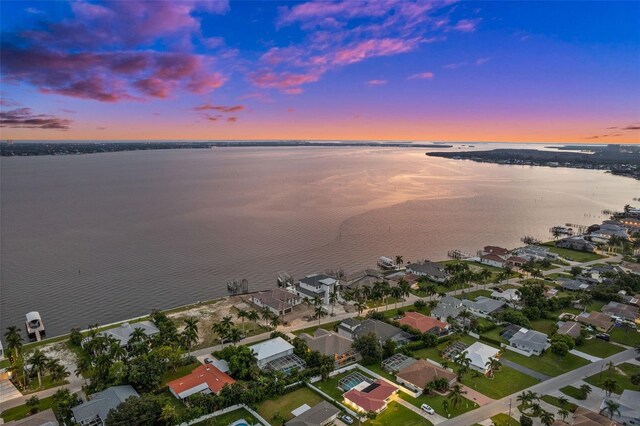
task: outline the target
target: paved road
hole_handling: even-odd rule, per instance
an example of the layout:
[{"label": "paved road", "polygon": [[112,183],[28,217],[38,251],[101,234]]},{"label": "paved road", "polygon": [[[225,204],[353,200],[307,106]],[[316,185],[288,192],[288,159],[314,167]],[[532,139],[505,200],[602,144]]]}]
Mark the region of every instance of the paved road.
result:
[{"label": "paved road", "polygon": [[[611,361],[616,364],[628,361],[634,358],[637,354],[634,349],[629,349],[609,357],[555,377],[526,389],[543,395],[548,394],[560,388],[577,382],[586,377],[590,376],[599,372],[601,368]],[[449,420],[440,424],[440,426],[466,426],[483,421],[497,414],[508,411],[510,398],[513,402],[512,409],[517,405],[516,398],[518,392],[501,399]]]},{"label": "paved road", "polygon": [[512,368],[522,373],[530,376],[535,378],[540,381],[544,381],[550,379],[550,377],[534,370],[528,368],[516,363],[509,360],[503,358],[500,361],[502,364]]}]

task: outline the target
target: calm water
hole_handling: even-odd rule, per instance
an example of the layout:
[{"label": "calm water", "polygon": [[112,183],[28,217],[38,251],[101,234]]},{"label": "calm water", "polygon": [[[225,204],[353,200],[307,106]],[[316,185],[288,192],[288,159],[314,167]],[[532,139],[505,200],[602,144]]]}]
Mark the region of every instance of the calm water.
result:
[{"label": "calm water", "polygon": [[325,148],[231,148],[202,151],[153,151],[53,157],[1,158],[1,329],[13,324],[22,327],[25,312],[36,309],[42,313],[50,337],[95,322],[103,324],[147,313],[153,308],[166,308],[225,295],[227,280],[248,278],[251,291],[274,286],[277,271],[289,271],[297,277],[339,267],[349,272],[374,265],[378,256],[402,254],[406,260],[445,258],[448,249],[457,248],[473,253],[487,243],[515,247],[523,234],[548,238],[548,227],[568,222],[588,225],[602,219],[601,210],[618,208],[640,195],[640,182],[596,171],[502,166],[426,157],[423,149]]}]

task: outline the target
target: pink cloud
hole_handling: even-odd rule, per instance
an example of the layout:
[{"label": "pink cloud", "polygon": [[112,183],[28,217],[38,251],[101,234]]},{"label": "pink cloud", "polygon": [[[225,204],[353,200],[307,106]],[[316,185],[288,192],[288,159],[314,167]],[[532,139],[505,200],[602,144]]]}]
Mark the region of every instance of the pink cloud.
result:
[{"label": "pink cloud", "polygon": [[364,41],[337,51],[334,60],[336,64],[342,65],[355,63],[371,57],[384,56],[407,52],[415,48],[419,40],[384,39],[378,40],[374,39]]},{"label": "pink cloud", "polygon": [[227,113],[232,113],[241,111],[245,109],[244,105],[225,106],[221,105],[213,105],[209,103],[207,103],[193,108],[196,111],[206,111],[213,110],[222,112]]},{"label": "pink cloud", "polygon": [[34,114],[31,108],[21,108],[5,112],[0,112],[0,127],[20,128],[41,129],[68,130],[72,122],[71,120],[44,114]]},{"label": "pink cloud", "polygon": [[432,72],[424,72],[420,73],[414,74],[408,77],[408,79],[412,80],[417,79],[430,79],[434,78],[435,74]]},{"label": "pink cloud", "polygon": [[249,74],[249,80],[255,85],[262,88],[290,89],[304,84],[318,81],[319,75],[309,74],[292,73],[286,72],[279,73],[266,70],[261,70]]},{"label": "pink cloud", "polygon": [[457,31],[466,32],[474,32],[477,28],[480,22],[480,19],[464,19],[457,22],[453,29]]},{"label": "pink cloud", "polygon": [[367,85],[372,86],[381,85],[385,85],[387,82],[387,80],[383,80],[373,79],[375,80],[370,80],[364,83]]}]

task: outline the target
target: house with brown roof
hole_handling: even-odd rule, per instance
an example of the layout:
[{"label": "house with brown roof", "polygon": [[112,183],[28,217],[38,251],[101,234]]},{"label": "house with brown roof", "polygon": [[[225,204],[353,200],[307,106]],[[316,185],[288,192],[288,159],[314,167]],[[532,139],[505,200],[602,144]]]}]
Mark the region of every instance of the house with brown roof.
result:
[{"label": "house with brown roof", "polygon": [[501,268],[507,263],[506,260],[499,256],[495,254],[485,254],[481,256],[480,257],[480,263],[491,266]]},{"label": "house with brown roof", "polygon": [[353,347],[353,341],[337,333],[322,329],[317,329],[312,336],[305,333],[301,334],[299,338],[305,341],[309,349],[313,351],[317,351],[324,355],[330,356],[334,358],[336,367],[350,362],[357,361],[360,357]]},{"label": "house with brown roof", "polygon": [[443,378],[447,380],[451,386],[456,382],[456,374],[452,372],[439,367],[423,359],[420,359],[401,370],[396,375],[397,382],[418,393],[422,393],[424,390],[427,384],[437,379]]},{"label": "house with brown roof", "polygon": [[368,413],[372,412],[377,414],[385,410],[393,395],[397,393],[398,389],[382,380],[378,379],[371,383],[364,381],[354,387],[343,395],[345,404],[359,412]]},{"label": "house with brown roof", "polygon": [[225,385],[235,383],[234,379],[214,366],[209,364],[205,364],[196,368],[189,374],[168,383],[169,391],[177,398],[183,400],[194,394],[199,393],[209,394],[211,393],[218,394]]},{"label": "house with brown roof", "polygon": [[629,305],[622,303],[611,301],[606,305],[602,307],[601,311],[615,319],[619,319],[634,322],[638,317],[639,308],[634,306]]},{"label": "house with brown roof", "polygon": [[485,246],[483,249],[483,254],[486,255],[490,254],[495,255],[502,257],[508,256],[510,252],[508,251],[510,250],[497,246]]},{"label": "house with brown roof", "polygon": [[576,321],[583,324],[591,326],[598,331],[607,332],[613,327],[613,320],[609,315],[599,312],[593,311],[589,313],[584,312],[576,316]]},{"label": "house with brown roof", "polygon": [[578,407],[573,414],[573,419],[572,426],[616,426],[617,423],[600,414],[594,412],[582,407],[578,406]]},{"label": "house with brown roof", "polygon": [[252,294],[249,299],[257,306],[261,308],[267,308],[276,315],[283,315],[292,311],[293,307],[302,303],[302,298],[296,294],[280,288],[275,288],[265,291],[263,291]]},{"label": "house with brown roof", "polygon": [[558,323],[559,327],[557,331],[558,334],[567,335],[574,338],[574,339],[579,337],[581,332],[582,326],[578,322],[572,321],[567,321]]},{"label": "house with brown roof", "polygon": [[440,321],[436,318],[431,317],[415,312],[406,312],[404,316],[397,322],[410,327],[423,333],[429,333],[439,335],[447,333],[451,327],[448,323]]}]

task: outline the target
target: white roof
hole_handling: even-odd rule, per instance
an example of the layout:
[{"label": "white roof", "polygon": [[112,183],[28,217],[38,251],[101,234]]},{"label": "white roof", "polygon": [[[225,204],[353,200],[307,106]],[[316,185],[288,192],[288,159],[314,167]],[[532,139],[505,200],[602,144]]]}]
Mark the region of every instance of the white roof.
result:
[{"label": "white roof", "polygon": [[506,290],[505,290],[501,293],[497,291],[493,291],[491,294],[491,298],[498,298],[503,299],[509,301],[519,301],[520,297],[517,293],[516,289],[511,288]]},{"label": "white roof", "polygon": [[318,281],[324,285],[332,285],[336,283],[336,280],[332,278],[326,278]]},{"label": "white roof", "polygon": [[26,318],[28,322],[30,322],[36,320],[40,321],[41,319],[40,315],[37,311],[33,311],[26,314]]},{"label": "white roof", "polygon": [[471,361],[471,365],[475,366],[480,369],[484,370],[486,368],[486,364],[490,358],[494,358],[500,351],[500,350],[480,342],[475,342],[464,351],[462,352],[467,352],[467,356]]},{"label": "white roof", "polygon": [[228,363],[226,360],[222,359],[214,359],[213,363],[211,364],[214,366],[224,373],[228,373],[229,372],[229,368]]},{"label": "white roof", "polygon": [[250,349],[256,354],[256,358],[258,361],[269,358],[269,357],[286,352],[295,348],[289,343],[281,337],[276,337],[276,338],[251,346],[250,345]]},{"label": "white roof", "polygon": [[310,405],[304,404],[303,405],[291,411],[291,414],[293,414],[295,418],[296,417],[311,409]]}]

